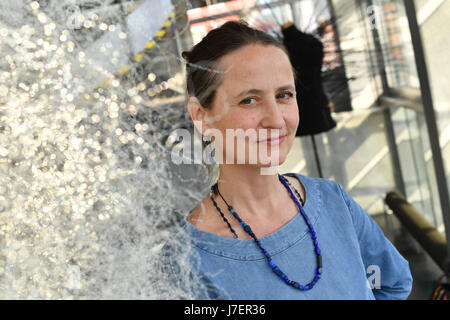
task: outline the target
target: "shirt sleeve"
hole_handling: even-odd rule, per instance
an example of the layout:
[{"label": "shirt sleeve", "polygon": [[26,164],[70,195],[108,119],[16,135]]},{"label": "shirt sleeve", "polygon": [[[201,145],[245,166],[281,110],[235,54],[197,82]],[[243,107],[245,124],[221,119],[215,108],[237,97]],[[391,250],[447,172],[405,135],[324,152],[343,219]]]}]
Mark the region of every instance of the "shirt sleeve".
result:
[{"label": "shirt sleeve", "polygon": [[408,261],[403,257],[386,237],[378,225],[369,214],[365,212],[362,208],[344,189],[342,185],[338,184],[343,197],[351,215],[352,219],[359,242],[362,259],[367,272],[368,282],[376,299],[379,300],[394,300],[407,299],[412,289],[412,278]]}]

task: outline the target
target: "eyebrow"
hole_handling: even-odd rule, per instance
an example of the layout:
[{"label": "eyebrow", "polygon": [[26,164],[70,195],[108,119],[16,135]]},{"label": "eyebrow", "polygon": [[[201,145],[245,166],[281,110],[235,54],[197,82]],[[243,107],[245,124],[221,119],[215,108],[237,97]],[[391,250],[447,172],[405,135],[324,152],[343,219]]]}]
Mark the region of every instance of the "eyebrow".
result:
[{"label": "eyebrow", "polygon": [[[238,98],[245,95],[250,94],[260,94],[264,92],[264,90],[256,89],[249,89],[251,90],[246,90],[240,93],[237,97]],[[290,85],[286,85],[278,88],[277,91],[288,90],[286,89],[295,90],[294,86]]]}]

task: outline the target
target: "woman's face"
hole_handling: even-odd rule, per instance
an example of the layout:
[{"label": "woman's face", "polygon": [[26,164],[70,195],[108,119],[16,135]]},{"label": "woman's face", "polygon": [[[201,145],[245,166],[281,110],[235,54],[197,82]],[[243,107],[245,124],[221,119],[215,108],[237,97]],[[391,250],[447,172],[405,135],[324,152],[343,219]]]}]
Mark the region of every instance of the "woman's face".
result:
[{"label": "woman's face", "polygon": [[298,108],[297,104],[293,71],[288,57],[284,51],[273,45],[261,45],[255,44],[246,46],[223,56],[219,62],[221,70],[227,70],[221,84],[217,89],[212,108],[206,109],[203,124],[207,130],[202,133],[207,136],[212,135],[216,150],[216,156],[220,163],[246,164],[267,167],[282,164],[291,148],[299,121]]}]

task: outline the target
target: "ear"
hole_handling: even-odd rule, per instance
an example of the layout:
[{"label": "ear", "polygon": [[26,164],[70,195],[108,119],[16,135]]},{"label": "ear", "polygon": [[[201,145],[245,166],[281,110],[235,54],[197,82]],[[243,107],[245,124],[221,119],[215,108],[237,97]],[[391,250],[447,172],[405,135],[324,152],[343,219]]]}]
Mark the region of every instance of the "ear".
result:
[{"label": "ear", "polygon": [[201,105],[197,97],[189,97],[188,102],[188,111],[192,120],[193,120],[194,124],[194,125],[199,132],[203,135],[206,130],[208,129],[207,122],[205,121],[207,117],[207,112]]}]

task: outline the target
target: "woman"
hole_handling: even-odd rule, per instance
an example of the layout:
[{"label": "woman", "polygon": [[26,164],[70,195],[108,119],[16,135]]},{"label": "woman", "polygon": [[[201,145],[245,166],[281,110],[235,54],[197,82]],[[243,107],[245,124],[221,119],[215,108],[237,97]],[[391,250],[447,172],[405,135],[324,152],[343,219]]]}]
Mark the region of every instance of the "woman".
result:
[{"label": "woman", "polygon": [[207,157],[219,164],[219,176],[211,191],[191,212],[182,225],[189,234],[200,259],[196,269],[209,289],[208,295],[198,298],[253,299],[406,299],[410,292],[412,281],[408,263],[385,237],[374,221],[344,190],[339,183],[319,178],[312,178],[299,174],[279,175],[276,169],[285,160],[293,142],[299,121],[294,72],[287,51],[280,42],[266,33],[250,28],[244,21],[227,23],[212,31],[189,52],[182,52],[187,64],[188,110],[196,128],[206,140],[211,139],[215,150]]}]

